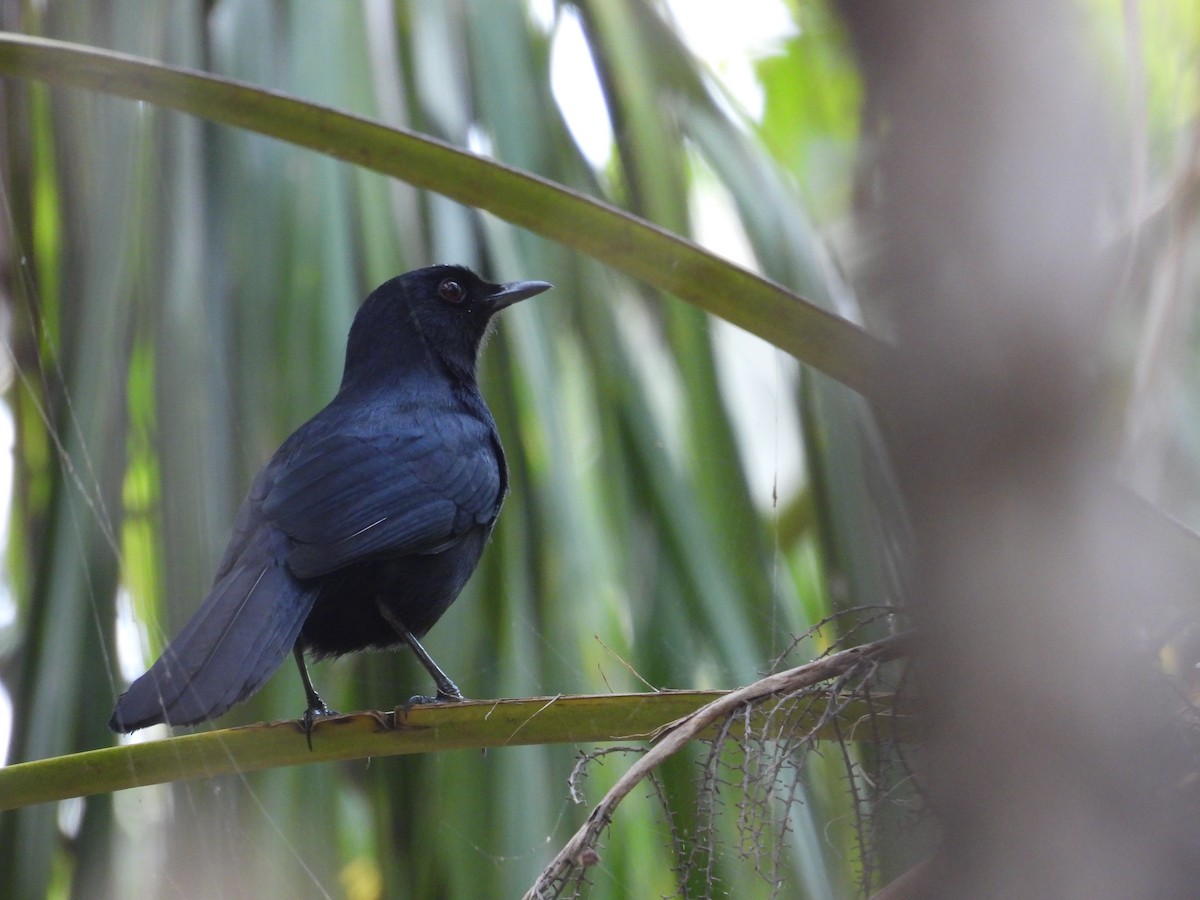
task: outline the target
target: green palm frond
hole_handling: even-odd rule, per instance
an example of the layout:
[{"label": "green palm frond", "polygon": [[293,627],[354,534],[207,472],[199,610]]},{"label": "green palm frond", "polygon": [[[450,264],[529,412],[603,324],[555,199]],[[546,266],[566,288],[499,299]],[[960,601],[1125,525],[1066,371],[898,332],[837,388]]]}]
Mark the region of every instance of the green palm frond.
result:
[{"label": "green palm frond", "polygon": [[[383,277],[433,261],[465,261],[497,277],[553,280],[555,293],[507,316],[484,358],[484,387],[508,448],[514,488],[479,573],[430,638],[432,650],[470,695],[493,697],[733,685],[754,679],[801,632],[830,611],[821,559],[836,559],[847,604],[879,601],[893,575],[880,555],[886,532],[861,545],[857,530],[872,502],[856,473],[871,468],[888,489],[863,392],[889,350],[854,323],[854,302],[786,175],[771,161],[655,7],[640,3],[561,4],[582,22],[618,138],[609,170],[594,173],[575,145],[550,89],[551,35],[515,0],[445,4],[177,4],[154,10],[126,0],[105,7],[59,3],[0,37],[0,69],[8,80],[6,186],[13,245],[21,260],[12,283],[18,481],[10,552],[19,613],[3,675],[16,712],[10,760],[33,760],[111,744],[103,722],[124,681],[115,625],[120,611],[133,610],[134,657],[150,658],[187,618],[204,592],[244,485],[280,439],[336,388],[345,333],[357,301]],[[209,893],[370,896],[374,884],[397,896],[518,896],[582,814],[565,792],[575,759],[563,748],[536,746],[237,774],[86,800],[80,825],[61,830],[56,806],[31,807],[0,821],[0,868],[6,893],[159,894],[186,883]],[[721,370],[735,365],[709,317],[719,315],[823,372],[805,434],[745,435]],[[675,891],[673,838],[697,828],[699,749],[661,772],[676,818],[668,827],[655,800],[635,797],[611,835],[594,896]],[[822,823],[849,815],[835,765],[798,778],[808,815],[792,821],[785,866],[797,894],[836,896],[855,877],[854,844]],[[315,676],[340,708],[389,708],[421,678],[403,655],[377,655],[316,666]],[[701,166],[722,186],[764,278],[694,244],[695,171]],[[750,485],[748,442],[780,440],[826,461],[766,506]],[[283,675],[221,725],[295,714],[301,695]],[[794,418],[800,387],[781,363],[776,402]],[[745,880],[750,865],[729,854],[714,862],[725,881]],[[789,510],[803,508],[820,521],[792,529]],[[589,796],[616,776],[595,766]]]}]

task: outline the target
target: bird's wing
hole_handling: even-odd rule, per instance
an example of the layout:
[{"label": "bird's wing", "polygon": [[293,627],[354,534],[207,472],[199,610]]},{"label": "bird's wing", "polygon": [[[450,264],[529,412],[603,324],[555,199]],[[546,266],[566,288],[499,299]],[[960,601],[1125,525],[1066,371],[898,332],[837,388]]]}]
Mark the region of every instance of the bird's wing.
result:
[{"label": "bird's wing", "polygon": [[291,571],[299,578],[315,577],[359,561],[382,557],[439,552],[467,532],[496,518],[503,488],[497,447],[490,424],[465,415],[440,417],[397,433],[366,435],[335,433],[304,442],[299,448],[281,458],[259,507],[261,515],[296,542],[287,560]]}]

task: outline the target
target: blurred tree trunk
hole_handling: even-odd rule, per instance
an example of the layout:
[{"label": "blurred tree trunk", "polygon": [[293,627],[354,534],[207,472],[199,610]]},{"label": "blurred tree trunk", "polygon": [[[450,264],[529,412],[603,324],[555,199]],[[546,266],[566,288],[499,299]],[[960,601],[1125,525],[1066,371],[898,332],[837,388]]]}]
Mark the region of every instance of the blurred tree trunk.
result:
[{"label": "blurred tree trunk", "polygon": [[846,0],[840,4],[866,76],[874,191],[859,219],[876,250],[868,277],[895,330],[902,363],[885,377],[884,413],[915,532],[916,564],[907,594],[924,642],[914,667],[916,700],[926,719],[918,775],[942,824],[942,848],[923,880],[923,897],[1193,897],[1199,873],[1196,821],[1184,817],[1177,789],[1189,770],[1179,726],[1171,720],[1152,651],[1134,640],[1152,605],[1187,602],[1184,571],[1117,501],[1112,482],[1117,437],[1107,426],[1105,384],[1098,367],[1118,275],[1106,263],[1101,227],[1123,193],[1102,86],[1087,58],[1081,16],[1070,3],[940,2],[903,6]]}]

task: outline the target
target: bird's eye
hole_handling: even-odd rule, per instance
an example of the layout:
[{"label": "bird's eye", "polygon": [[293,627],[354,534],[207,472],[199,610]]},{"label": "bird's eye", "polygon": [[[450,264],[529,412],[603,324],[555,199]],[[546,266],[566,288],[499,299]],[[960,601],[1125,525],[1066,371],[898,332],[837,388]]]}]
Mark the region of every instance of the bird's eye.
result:
[{"label": "bird's eye", "polygon": [[438,287],[438,295],[447,302],[456,304],[460,302],[464,299],[466,292],[462,285],[458,281],[451,279],[446,279],[441,282]]}]

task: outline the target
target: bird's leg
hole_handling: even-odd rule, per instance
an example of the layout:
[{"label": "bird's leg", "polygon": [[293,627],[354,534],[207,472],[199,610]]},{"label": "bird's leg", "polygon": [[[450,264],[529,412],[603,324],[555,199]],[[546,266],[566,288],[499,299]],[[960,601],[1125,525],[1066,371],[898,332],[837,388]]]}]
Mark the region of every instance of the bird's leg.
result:
[{"label": "bird's leg", "polygon": [[432,698],[419,695],[410,698],[406,706],[423,703],[446,702],[462,702],[465,698],[454,683],[436,663],[406,626],[381,602],[377,602],[377,607],[381,615],[393,628],[414,654],[434,680],[437,688],[437,695]]},{"label": "bird's leg", "polygon": [[303,642],[298,639],[293,648],[293,655],[298,667],[305,691],[307,700],[307,707],[301,719],[302,727],[305,733],[309,749],[312,750],[312,733],[317,718],[338,714],[329,708],[316,691],[307,669],[303,654]]}]

